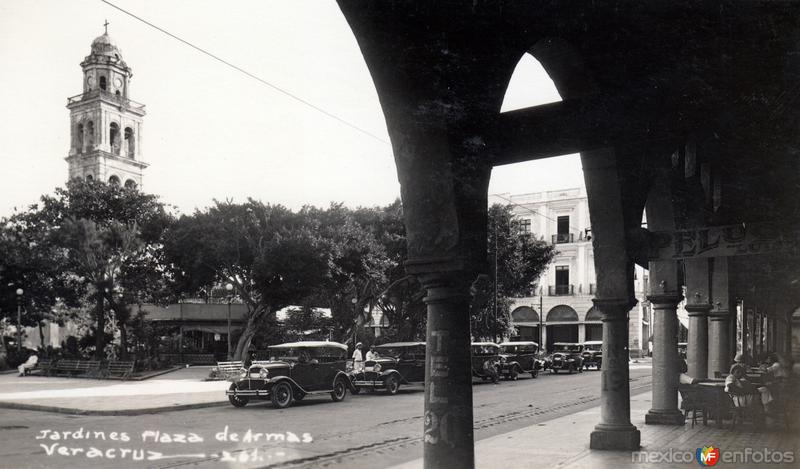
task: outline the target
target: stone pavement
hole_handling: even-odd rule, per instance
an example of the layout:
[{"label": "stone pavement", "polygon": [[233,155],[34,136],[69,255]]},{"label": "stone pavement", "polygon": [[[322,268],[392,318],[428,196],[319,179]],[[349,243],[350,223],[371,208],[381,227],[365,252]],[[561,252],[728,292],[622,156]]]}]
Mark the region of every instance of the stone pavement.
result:
[{"label": "stone pavement", "polygon": [[[650,392],[631,396],[631,421],[641,432],[642,447],[640,453],[617,451],[594,451],[588,449],[589,436],[593,428],[600,420],[600,406],[511,432],[480,440],[475,443],[476,469],[500,467],[504,469],[543,468],[593,469],[656,468],[661,469],[702,467],[695,458],[696,449],[705,446],[713,446],[721,449],[723,458],[716,467],[725,468],[800,468],[800,432],[796,429],[791,432],[773,429],[757,433],[748,426],[734,430],[699,424],[692,428],[689,422],[684,426],[644,425],[644,417],[650,406],[651,396]],[[419,459],[396,467],[392,469],[416,469],[424,467]],[[783,459],[783,463],[757,464],[768,451],[773,459]],[[793,462],[788,462],[787,451],[792,453]],[[733,457],[749,458],[747,463]],[[783,452],[779,457],[776,452]]]},{"label": "stone pavement", "polygon": [[228,381],[202,381],[209,373],[211,367],[192,367],[179,370],[144,381],[129,381],[33,376],[20,377],[15,374],[0,375],[0,407],[52,411],[65,413],[91,415],[133,415],[163,411],[222,405],[228,402],[224,392],[229,385]]}]

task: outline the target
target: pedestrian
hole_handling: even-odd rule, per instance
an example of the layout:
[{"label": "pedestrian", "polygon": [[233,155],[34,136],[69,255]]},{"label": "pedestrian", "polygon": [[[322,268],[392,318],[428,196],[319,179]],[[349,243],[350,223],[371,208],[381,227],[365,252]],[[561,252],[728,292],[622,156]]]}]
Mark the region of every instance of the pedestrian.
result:
[{"label": "pedestrian", "polygon": [[34,351],[27,359],[26,361],[18,366],[19,376],[25,376],[28,372],[28,370],[35,368],[38,362],[38,357],[37,352]]},{"label": "pedestrian", "polygon": [[353,367],[355,371],[363,371],[363,365],[362,344],[361,342],[358,342],[355,347],[355,351],[354,351],[352,356],[353,360]]}]

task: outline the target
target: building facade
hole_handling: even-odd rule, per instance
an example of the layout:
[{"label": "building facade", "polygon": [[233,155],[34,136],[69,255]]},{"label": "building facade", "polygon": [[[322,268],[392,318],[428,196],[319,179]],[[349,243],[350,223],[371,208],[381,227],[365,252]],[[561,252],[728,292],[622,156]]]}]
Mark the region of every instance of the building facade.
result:
[{"label": "building facade", "polygon": [[90,54],[81,62],[83,90],[81,94],[68,98],[67,108],[70,112],[70,148],[67,158],[69,179],[97,180],[112,184],[123,184],[127,187],[142,187],[144,169],[149,166],[142,161],[142,139],[145,106],[130,99],[130,81],[132,77],[132,70],[123,59],[120,50],[106,33],[92,41]]},{"label": "building facade", "polygon": [[[521,221],[522,232],[536,236],[555,246],[557,254],[545,273],[536,281],[535,296],[512,299],[512,322],[518,339],[536,341],[551,351],[555,342],[579,342],[602,339],[602,324],[600,312],[592,305],[596,290],[594,254],[591,239],[591,225],[589,215],[588,197],[582,187],[561,190],[522,194],[494,194],[489,196],[489,204],[512,205],[514,215]],[[648,353],[650,348],[650,309],[646,297],[647,271],[636,265],[634,276],[635,287],[638,304],[630,311],[629,332],[629,348],[633,356],[640,356]]]}]

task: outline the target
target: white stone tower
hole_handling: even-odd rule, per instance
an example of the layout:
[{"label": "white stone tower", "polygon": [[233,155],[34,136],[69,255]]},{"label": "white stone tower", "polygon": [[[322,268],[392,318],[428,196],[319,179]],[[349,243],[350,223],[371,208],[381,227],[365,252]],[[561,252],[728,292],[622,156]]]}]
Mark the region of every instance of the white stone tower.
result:
[{"label": "white stone tower", "polygon": [[80,178],[99,180],[109,183],[141,188],[144,169],[149,165],[141,161],[142,121],[145,111],[144,106],[129,99],[131,69],[123,60],[120,51],[109,37],[106,28],[106,33],[92,41],[90,53],[81,64],[83,72],[83,93],[68,99],[67,107],[70,111],[71,143],[69,154],[66,158],[69,168],[69,179]]}]

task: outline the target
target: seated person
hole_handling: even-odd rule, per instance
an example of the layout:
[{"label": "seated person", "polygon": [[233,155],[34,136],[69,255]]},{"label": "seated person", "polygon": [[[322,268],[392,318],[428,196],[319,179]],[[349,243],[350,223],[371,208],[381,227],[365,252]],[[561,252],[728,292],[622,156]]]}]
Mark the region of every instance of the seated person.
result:
[{"label": "seated person", "polygon": [[29,356],[25,362],[18,366],[19,376],[25,376],[31,369],[35,368],[38,362],[38,357],[35,351],[33,354]]},{"label": "seated person", "polygon": [[744,365],[735,362],[731,367],[730,373],[725,380],[725,391],[734,399],[734,404],[738,407],[747,407],[756,405],[750,397],[759,394],[761,398],[759,408],[764,408],[773,401],[772,395],[767,387],[763,386],[756,386],[746,379],[746,370]]}]

